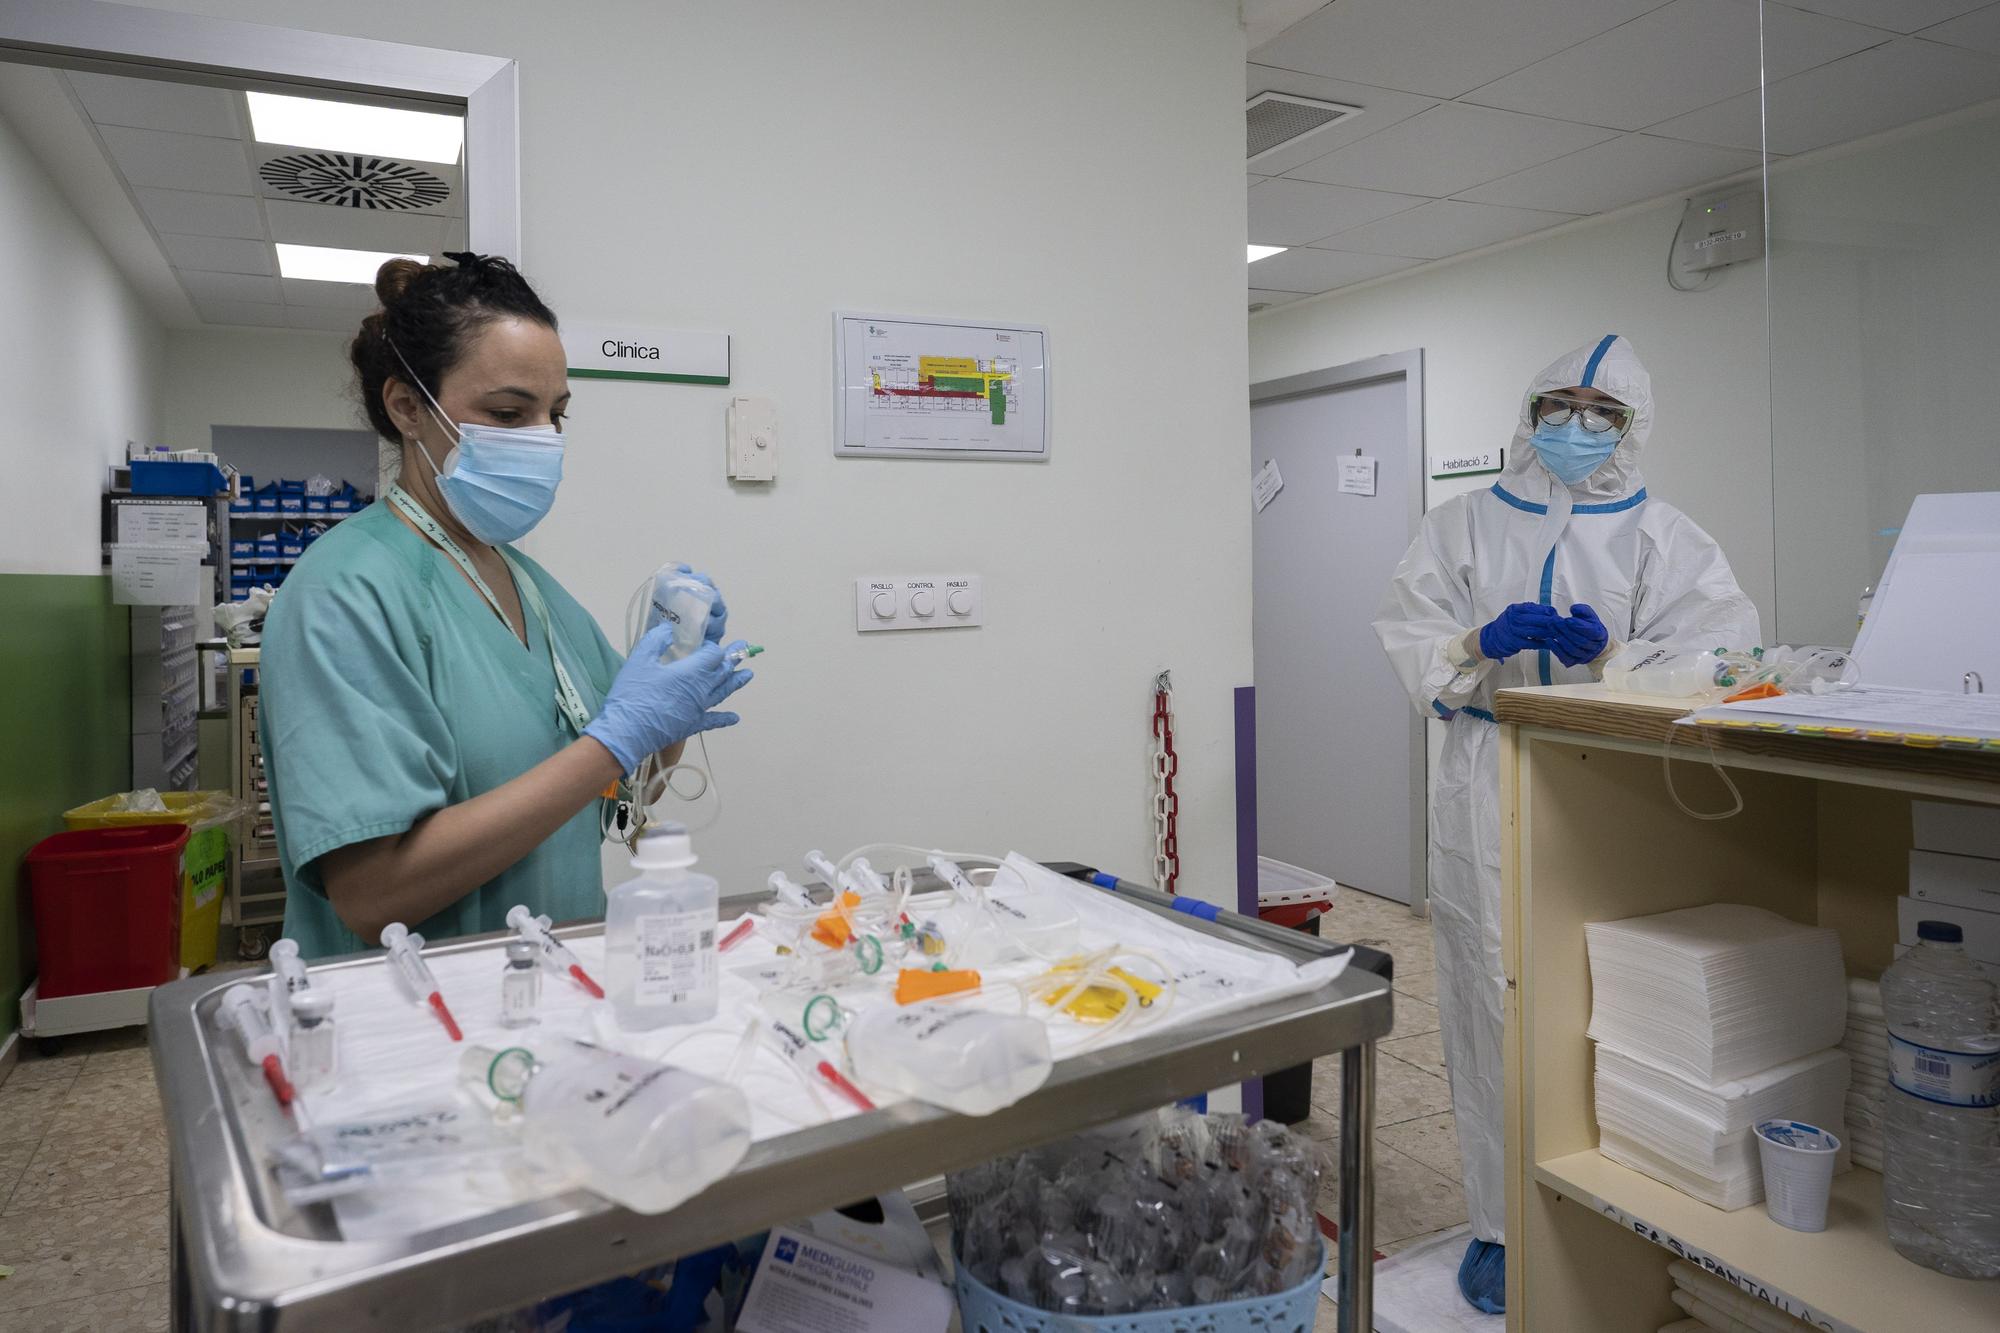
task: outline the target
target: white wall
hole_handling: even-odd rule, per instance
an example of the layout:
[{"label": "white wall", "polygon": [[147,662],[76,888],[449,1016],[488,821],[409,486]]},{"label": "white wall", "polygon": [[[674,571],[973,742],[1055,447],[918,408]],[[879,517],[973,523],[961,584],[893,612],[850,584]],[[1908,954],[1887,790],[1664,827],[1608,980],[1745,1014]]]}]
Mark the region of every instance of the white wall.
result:
[{"label": "white wall", "polygon": [[[210,328],[172,331],[166,346],[163,440],[173,448],[211,448],[213,426],[272,427],[367,430],[354,390],[343,335],[295,330]],[[372,486],[372,480],[358,476],[352,479],[365,490]]]},{"label": "white wall", "polygon": [[[733,389],[579,382],[567,479],[554,516],[527,543],[610,628],[635,583],[666,558],[699,561],[726,589],[737,631],[770,647],[741,703],[745,725],[710,742],[723,800],[719,821],[698,838],[707,865],[739,888],[816,844],[834,852],[876,838],[1094,860],[1133,876],[1150,866],[1149,682],[1162,666],[1174,669],[1179,713],[1184,891],[1234,900],[1232,689],[1251,680],[1241,248],[1241,37],[1232,0],[1025,0],[1009,5],[780,2],[548,4],[180,0],[173,8],[507,55],[521,62],[525,268],[562,316],[729,330],[736,340]],[[831,456],[831,313],[837,308],[1037,322],[1050,327],[1054,458],[1047,466],[838,460]],[[852,626],[856,576],[930,571],[985,575],[987,627],[977,631],[858,636]],[[776,486],[732,488],[723,477],[723,410],[731,392],[777,399],[781,474]]]},{"label": "white wall", "polygon": [[6,460],[11,483],[0,487],[0,573],[96,574],[103,568],[98,498],[107,488],[109,467],[124,459],[127,441],[152,442],[160,431],[163,332],[12,128],[0,119],[0,285],[7,316],[0,320],[0,363],[8,378],[7,409],[0,412],[0,459]]},{"label": "white wall", "polygon": [[[1668,248],[1682,207],[1678,202],[1571,227],[1535,241],[1260,314],[1250,320],[1250,378],[1255,382],[1417,347],[1425,352],[1426,425],[1431,456],[1508,444],[1530,377],[1561,353],[1612,331],[1628,337],[1652,375],[1657,423],[1641,463],[1651,492],[1679,506],[1717,538],[1768,627],[1772,624],[1773,560],[1767,359],[1762,265],[1745,265],[1722,272],[1708,290],[1686,294],[1669,289],[1664,275]],[[1428,504],[1494,481],[1490,477],[1429,483]]]}]

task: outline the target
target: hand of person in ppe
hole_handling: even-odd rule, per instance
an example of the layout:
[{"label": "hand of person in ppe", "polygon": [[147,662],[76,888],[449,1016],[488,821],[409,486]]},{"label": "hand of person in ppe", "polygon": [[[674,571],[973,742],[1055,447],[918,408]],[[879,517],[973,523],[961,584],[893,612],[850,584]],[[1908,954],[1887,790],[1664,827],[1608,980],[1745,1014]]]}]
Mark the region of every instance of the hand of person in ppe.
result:
[{"label": "hand of person in ppe", "polygon": [[690,577],[716,591],[716,596],[711,606],[704,630],[704,638],[707,643],[721,645],[725,636],[728,612],[726,603],[712,577],[683,563],[676,566],[676,572]]},{"label": "hand of person in ppe", "polygon": [[1551,647],[1554,633],[1561,616],[1552,606],[1526,602],[1510,605],[1479,631],[1478,642],[1481,654],[1489,660],[1503,661],[1526,649]]},{"label": "hand of person in ppe", "polygon": [[1571,617],[1558,619],[1550,648],[1565,666],[1573,667],[1593,661],[1605,648],[1609,640],[1609,633],[1592,607],[1580,603],[1571,605]]},{"label": "hand of person in ppe", "polygon": [[725,647],[710,642],[676,663],[661,660],[672,644],[674,626],[667,621],[642,637],[617,675],[599,713],[585,728],[585,734],[601,742],[628,774],[646,757],[703,731],[734,725],[740,720],[736,713],[709,711],[754,678],[750,670],[730,667],[726,655],[749,646],[742,642]]}]

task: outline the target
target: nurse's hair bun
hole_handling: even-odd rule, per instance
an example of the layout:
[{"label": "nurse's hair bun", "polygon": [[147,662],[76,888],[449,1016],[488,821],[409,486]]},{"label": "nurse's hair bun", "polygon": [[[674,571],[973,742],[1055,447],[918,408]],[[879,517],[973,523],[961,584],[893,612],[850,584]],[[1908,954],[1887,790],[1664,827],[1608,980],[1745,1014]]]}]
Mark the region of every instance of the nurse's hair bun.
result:
[{"label": "nurse's hair bun", "polygon": [[417,382],[434,394],[481,328],[502,318],[523,318],[556,330],[557,318],[506,258],[458,252],[445,254],[451,264],[427,264],[401,257],[388,260],[378,270],[374,285],[381,309],[365,317],[349,350],[364,411],[372,427],[385,439],[400,443],[402,434],[383,403],[383,390],[388,381]]}]

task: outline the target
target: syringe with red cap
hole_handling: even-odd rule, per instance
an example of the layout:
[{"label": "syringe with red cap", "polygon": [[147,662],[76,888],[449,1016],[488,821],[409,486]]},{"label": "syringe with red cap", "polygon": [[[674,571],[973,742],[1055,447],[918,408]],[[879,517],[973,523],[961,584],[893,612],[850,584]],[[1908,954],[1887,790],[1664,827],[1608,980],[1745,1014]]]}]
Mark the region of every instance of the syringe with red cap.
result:
[{"label": "syringe with red cap", "polygon": [[385,925],[379,941],[387,951],[391,963],[414,1000],[429,1006],[439,1019],[453,1042],[463,1040],[462,1032],[445,1003],[437,982],[420,954],[425,940],[398,921]]},{"label": "syringe with red cap", "polygon": [[223,1023],[237,1033],[247,1058],[261,1069],[265,1080],[281,1107],[289,1107],[296,1093],[284,1070],[281,1044],[264,1005],[265,987],[258,983],[240,983],[223,992],[220,1012]]},{"label": "syringe with red cap", "polygon": [[508,910],[505,921],[524,940],[533,945],[541,963],[551,971],[571,978],[594,998],[603,999],[605,993],[599,984],[590,977],[571,950],[553,935],[551,917],[534,915],[525,905],[518,904]]}]

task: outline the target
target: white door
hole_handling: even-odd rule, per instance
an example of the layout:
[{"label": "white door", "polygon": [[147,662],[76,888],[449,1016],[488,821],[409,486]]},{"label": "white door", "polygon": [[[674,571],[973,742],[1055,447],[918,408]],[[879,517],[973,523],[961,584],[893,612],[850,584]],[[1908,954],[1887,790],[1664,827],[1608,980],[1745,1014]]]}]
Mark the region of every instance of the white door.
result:
[{"label": "white door", "polygon": [[[1421,363],[1417,353],[1407,353],[1252,388],[1252,474],[1275,462],[1284,488],[1253,520],[1258,852],[1377,895],[1415,904],[1425,897],[1423,726],[1394,676],[1371,628],[1372,618],[1420,517],[1422,480]],[[1372,496],[1341,490],[1341,459],[1375,459]]]}]

